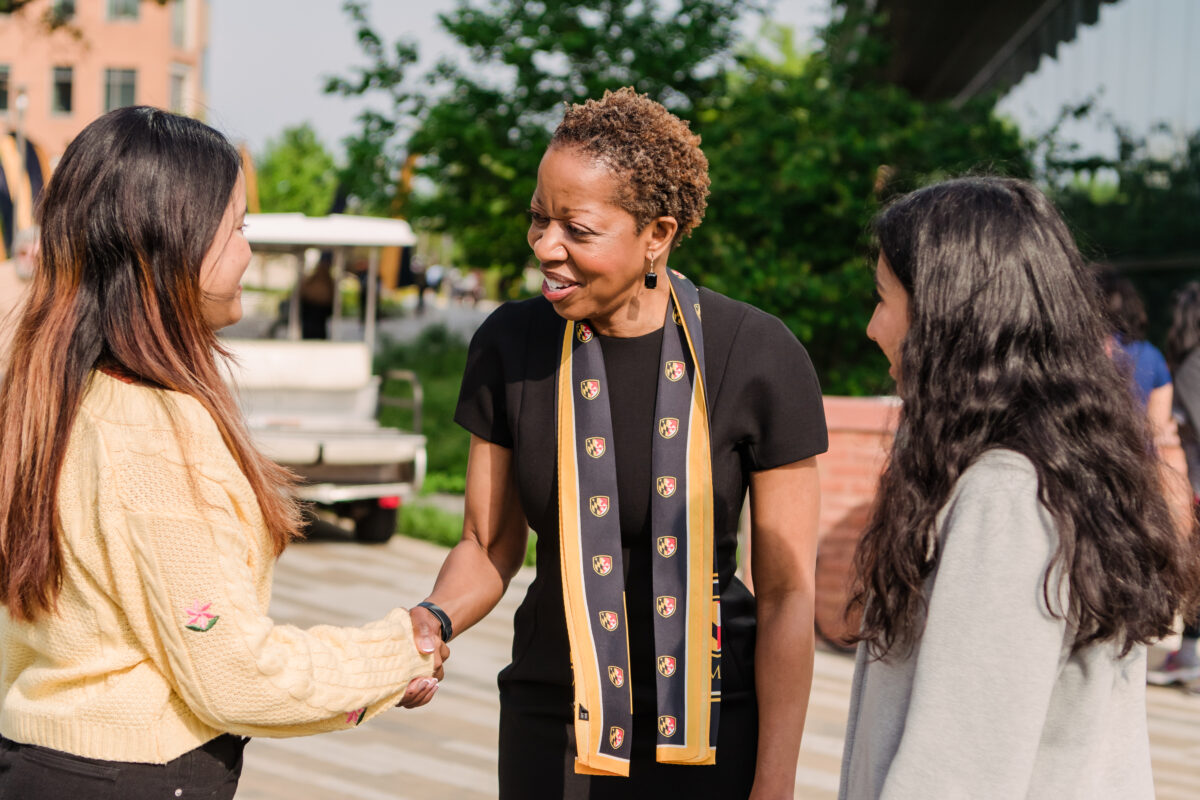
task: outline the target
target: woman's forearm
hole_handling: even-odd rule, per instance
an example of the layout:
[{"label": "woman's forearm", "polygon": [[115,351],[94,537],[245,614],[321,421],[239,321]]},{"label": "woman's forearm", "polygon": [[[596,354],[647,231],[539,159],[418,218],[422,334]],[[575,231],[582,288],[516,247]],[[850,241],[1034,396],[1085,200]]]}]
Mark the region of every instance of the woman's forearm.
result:
[{"label": "woman's forearm", "polygon": [[[499,558],[486,552],[474,538],[465,538],[451,550],[440,571],[428,599],[442,608],[451,619],[455,634],[461,633],[482,619],[496,606],[522,562],[509,558]],[[520,537],[520,553],[525,552],[525,537]]]},{"label": "woman's forearm", "polygon": [[814,605],[811,591],[798,589],[775,596],[759,597],[757,603],[757,635],[755,655],[755,676],[759,720],[757,762],[753,798],[791,798],[794,792],[795,772],[808,705],[813,673],[814,647]]}]

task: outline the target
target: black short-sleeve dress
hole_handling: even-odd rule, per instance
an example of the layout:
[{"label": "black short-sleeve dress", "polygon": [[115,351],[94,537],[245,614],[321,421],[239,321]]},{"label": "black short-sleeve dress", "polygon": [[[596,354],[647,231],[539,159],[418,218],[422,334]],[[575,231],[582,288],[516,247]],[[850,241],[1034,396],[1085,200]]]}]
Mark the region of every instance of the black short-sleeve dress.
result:
[{"label": "black short-sleeve dress", "polygon": [[520,499],[529,525],[537,534],[537,574],[516,614],[512,663],[501,672],[500,797],[504,800],[635,798],[671,796],[732,799],[749,795],[758,739],[754,681],[755,604],[753,596],[736,577],[737,527],[751,472],[795,462],[826,451],[827,437],[819,384],[806,350],[780,321],[752,306],[700,289],[713,460],[714,533],[721,593],[722,641],[722,702],[716,766],[659,765],[653,760],[656,724],[651,567],[653,549],[650,512],[651,452],[662,329],[633,339],[600,336],[608,381],[617,472],[634,713],[630,778],[577,776],[573,770],[572,678],[559,563],[555,405],[556,366],[561,346],[561,319],[543,297],[503,305],[486,320],[472,339],[455,420],[470,432],[512,450]]}]

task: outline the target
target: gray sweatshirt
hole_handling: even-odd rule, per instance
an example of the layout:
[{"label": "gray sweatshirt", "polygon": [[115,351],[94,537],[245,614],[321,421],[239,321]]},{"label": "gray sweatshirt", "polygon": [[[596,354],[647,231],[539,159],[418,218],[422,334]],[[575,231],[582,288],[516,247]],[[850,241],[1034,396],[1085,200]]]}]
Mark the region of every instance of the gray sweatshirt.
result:
[{"label": "gray sweatshirt", "polygon": [[[861,644],[857,656],[838,797],[847,800],[914,798],[1014,800],[1020,798],[1141,800],[1153,796],[1145,702],[1146,650],[1137,646],[1123,658],[1111,642],[1071,651],[1074,630],[1049,613],[1043,597],[1043,578],[1057,542],[1056,525],[1037,497],[1038,479],[1032,463],[1008,449],[984,453],[961,477],[936,522],[942,550],[936,569],[927,582],[928,613],[922,637],[909,654],[871,662]],[[1057,609],[1067,599],[1065,586],[1054,600]]]}]

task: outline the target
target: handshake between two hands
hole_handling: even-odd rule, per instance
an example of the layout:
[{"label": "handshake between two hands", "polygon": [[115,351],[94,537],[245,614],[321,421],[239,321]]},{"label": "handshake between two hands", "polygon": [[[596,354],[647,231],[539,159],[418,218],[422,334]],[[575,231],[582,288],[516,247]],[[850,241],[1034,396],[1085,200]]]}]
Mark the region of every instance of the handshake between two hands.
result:
[{"label": "handshake between two hands", "polygon": [[413,679],[409,684],[405,693],[397,704],[399,707],[414,708],[422,706],[432,700],[444,675],[443,665],[450,652],[447,644],[441,640],[441,626],[437,618],[429,611],[422,607],[414,607],[410,611],[414,637],[418,650],[425,654],[434,654],[434,676]]}]

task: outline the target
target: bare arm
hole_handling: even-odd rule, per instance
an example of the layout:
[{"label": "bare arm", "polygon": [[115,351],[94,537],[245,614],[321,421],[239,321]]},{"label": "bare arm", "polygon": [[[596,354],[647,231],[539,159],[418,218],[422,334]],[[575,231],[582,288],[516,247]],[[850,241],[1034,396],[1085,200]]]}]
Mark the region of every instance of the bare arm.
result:
[{"label": "bare arm", "polygon": [[1177,442],[1175,426],[1172,414],[1173,396],[1173,384],[1169,383],[1151,390],[1147,403],[1147,413],[1150,421],[1152,433],[1157,444],[1172,444]]},{"label": "bare arm", "polygon": [[[474,625],[494,608],[524,560],[528,527],[520,504],[511,450],[473,435],[471,439],[466,484],[464,526],[462,539],[450,552],[440,571],[428,600],[441,607],[451,619],[455,635]],[[419,643],[424,637],[436,641],[441,638],[438,620],[425,608],[413,608],[412,617]]]},{"label": "bare arm", "polygon": [[751,555],[757,603],[756,686],[759,715],[759,733],[755,782],[751,796],[755,800],[793,797],[796,765],[807,711],[813,671],[814,647],[814,584],[820,492],[815,457],[773,469],[752,473],[750,485],[752,551]]}]

